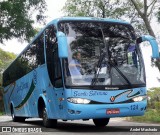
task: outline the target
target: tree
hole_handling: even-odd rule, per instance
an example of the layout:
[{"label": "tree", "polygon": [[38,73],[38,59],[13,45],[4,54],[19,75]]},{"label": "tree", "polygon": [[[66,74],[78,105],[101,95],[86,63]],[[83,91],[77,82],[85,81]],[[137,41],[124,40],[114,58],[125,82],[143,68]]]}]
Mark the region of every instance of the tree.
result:
[{"label": "tree", "polygon": [[158,0],[150,0],[150,2],[149,2],[146,0],[141,1],[135,0],[131,0],[131,2],[138,13],[138,14],[143,20],[145,24],[146,28],[148,31],[148,33],[154,37],[156,37],[154,32],[150,24],[150,22],[154,13],[156,13],[154,12],[158,10],[157,9],[156,7],[160,6],[160,2],[159,4]]},{"label": "tree", "polygon": [[[13,38],[17,38],[23,41],[24,40],[30,41],[28,40],[35,34],[33,26],[32,26],[35,21],[36,20],[37,22],[41,22],[41,23],[45,21],[45,16],[43,16],[43,12],[44,13],[46,9],[46,5],[45,0],[0,0],[0,43],[2,43],[6,40],[12,39]],[[33,16],[37,16],[35,20],[33,20]]]}]

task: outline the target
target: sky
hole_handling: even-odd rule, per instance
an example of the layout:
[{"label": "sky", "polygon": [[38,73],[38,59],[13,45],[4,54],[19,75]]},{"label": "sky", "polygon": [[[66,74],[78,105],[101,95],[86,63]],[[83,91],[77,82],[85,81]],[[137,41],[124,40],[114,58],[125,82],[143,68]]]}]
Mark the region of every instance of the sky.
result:
[{"label": "sky", "polygon": [[160,81],[157,80],[160,79],[160,73],[157,67],[152,67],[151,64],[151,54],[152,56],[151,46],[142,46],[144,47],[140,47],[142,48],[142,52],[144,60],[145,65],[146,77],[147,84],[147,88],[158,87],[160,87]]},{"label": "sky", "polygon": [[[146,72],[147,88],[154,87],[160,87],[160,82],[158,82],[157,78],[159,78],[160,80],[160,73],[157,68],[153,67],[151,67],[151,47],[149,46],[145,47],[143,47],[142,50],[143,55],[145,64]],[[64,16],[62,11],[61,10],[65,4],[66,0],[46,0],[48,12],[47,10],[46,14],[48,17],[46,21],[48,23],[52,20],[56,18],[58,18]],[[5,42],[5,45],[0,44],[0,46],[3,50],[15,53],[15,54],[19,54],[26,46],[27,44],[26,42],[22,43],[19,42],[15,39]],[[151,24],[153,28],[156,32],[156,33],[160,33],[160,29],[157,30],[158,27],[160,27],[160,24],[154,23],[157,21],[155,20],[154,19],[152,24]]]}]

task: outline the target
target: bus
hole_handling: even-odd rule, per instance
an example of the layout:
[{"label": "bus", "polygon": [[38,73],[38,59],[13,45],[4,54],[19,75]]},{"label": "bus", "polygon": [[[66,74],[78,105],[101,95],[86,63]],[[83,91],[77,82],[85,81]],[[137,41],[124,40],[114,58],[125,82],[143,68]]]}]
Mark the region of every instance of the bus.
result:
[{"label": "bus", "polygon": [[152,48],[152,58],[159,58],[158,44],[153,36],[145,35],[137,37],[133,27],[127,22],[111,19],[103,18],[81,17],[62,17],[52,21],[43,28],[28,45],[7,68],[3,73],[3,95],[5,110],[6,114],[11,115],[14,122],[19,121],[24,121],[28,118],[42,118],[45,127],[55,127],[57,124],[57,120],[61,120],[65,121],[70,120],[87,120],[92,119],[95,126],[102,127],[106,126],[109,122],[110,118],[118,117],[137,116],[144,115],[147,104],[147,96],[145,72],[145,68],[140,47],[140,43],[147,41],[149,42]]}]

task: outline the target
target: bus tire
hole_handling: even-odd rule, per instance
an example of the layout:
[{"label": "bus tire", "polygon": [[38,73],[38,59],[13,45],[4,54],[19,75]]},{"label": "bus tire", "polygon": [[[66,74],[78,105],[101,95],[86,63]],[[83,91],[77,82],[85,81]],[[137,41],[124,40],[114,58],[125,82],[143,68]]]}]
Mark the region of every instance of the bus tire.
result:
[{"label": "bus tire", "polygon": [[46,112],[46,107],[43,107],[43,112],[41,113],[43,113],[42,117],[43,121],[43,125],[47,128],[56,127],[57,125],[57,120],[55,119],[48,119],[47,110]]},{"label": "bus tire", "polygon": [[13,106],[11,106],[11,114],[13,122],[24,122],[25,120],[25,118],[23,117],[19,117],[15,116],[15,112],[14,111]]},{"label": "bus tire", "polygon": [[100,127],[105,127],[109,122],[110,118],[102,118],[100,119],[93,119],[93,121],[95,125],[95,126]]}]

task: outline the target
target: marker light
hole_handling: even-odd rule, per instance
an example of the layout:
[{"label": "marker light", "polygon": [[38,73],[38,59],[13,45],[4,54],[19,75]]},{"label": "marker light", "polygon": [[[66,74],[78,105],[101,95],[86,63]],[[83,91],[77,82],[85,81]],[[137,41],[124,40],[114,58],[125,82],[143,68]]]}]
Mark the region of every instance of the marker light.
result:
[{"label": "marker light", "polygon": [[132,99],[134,102],[139,102],[145,99],[147,99],[147,96],[139,96]]},{"label": "marker light", "polygon": [[79,104],[89,104],[91,101],[87,99],[79,98],[67,98],[67,102],[68,101],[72,103]]}]

